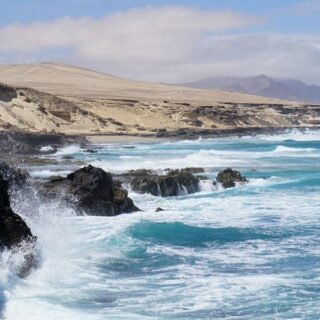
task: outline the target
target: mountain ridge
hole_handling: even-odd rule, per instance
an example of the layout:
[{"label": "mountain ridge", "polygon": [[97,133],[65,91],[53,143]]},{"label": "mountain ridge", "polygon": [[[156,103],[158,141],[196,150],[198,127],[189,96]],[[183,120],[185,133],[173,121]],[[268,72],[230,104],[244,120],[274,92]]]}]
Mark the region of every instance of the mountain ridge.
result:
[{"label": "mountain ridge", "polygon": [[310,85],[305,83],[300,80],[292,79],[278,79],[270,77],[266,75],[258,75],[258,76],[242,78],[243,77],[212,77],[191,82],[182,83],[177,85],[185,86],[191,88],[213,90],[211,89],[218,90],[217,89],[225,91],[256,95],[271,98],[275,98],[307,103],[320,103],[320,86],[313,84]]},{"label": "mountain ridge", "polygon": [[[0,82],[7,83],[8,87],[0,84],[0,130],[4,131],[53,132],[71,135],[124,135],[182,137],[180,136],[196,137],[212,133],[219,134],[249,130],[253,132],[264,129],[320,127],[320,106],[294,103],[290,101],[217,90],[205,90],[135,81],[111,76],[72,66],[44,64],[40,65],[28,65],[0,66]],[[259,79],[261,87],[268,87],[268,80],[264,77]]]}]

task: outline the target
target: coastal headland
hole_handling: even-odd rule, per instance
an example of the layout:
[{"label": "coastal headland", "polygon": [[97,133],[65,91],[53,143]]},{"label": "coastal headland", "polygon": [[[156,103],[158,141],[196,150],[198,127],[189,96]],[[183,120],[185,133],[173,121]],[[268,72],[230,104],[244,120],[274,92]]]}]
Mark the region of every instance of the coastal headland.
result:
[{"label": "coastal headland", "polygon": [[201,136],[210,136],[254,134],[258,132],[269,132],[291,128],[317,128],[320,124],[320,106],[216,90],[203,90],[129,80],[76,67],[53,64],[39,64],[37,65],[12,65],[0,66],[0,131],[14,131],[47,134],[59,134],[98,137],[107,136],[106,140],[122,139],[169,138],[195,138]]}]

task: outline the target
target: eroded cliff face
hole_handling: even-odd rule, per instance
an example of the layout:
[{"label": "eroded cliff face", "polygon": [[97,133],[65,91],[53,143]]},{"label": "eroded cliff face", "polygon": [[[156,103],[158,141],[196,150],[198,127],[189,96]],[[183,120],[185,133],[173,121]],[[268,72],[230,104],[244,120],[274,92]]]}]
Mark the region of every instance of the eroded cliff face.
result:
[{"label": "eroded cliff face", "polygon": [[228,101],[228,94],[218,96],[220,100],[216,99],[211,100],[200,91],[194,99],[173,95],[169,97],[164,93],[162,99],[158,92],[153,99],[149,93],[146,97],[142,91],[140,97],[136,98],[126,97],[116,98],[112,95],[102,97],[58,96],[28,88],[11,87],[6,85],[0,85],[0,131],[15,131],[19,130],[36,133],[56,133],[92,135],[97,134],[110,134],[121,135],[125,134],[138,135],[153,135],[164,136],[167,132],[176,133],[187,131],[191,131],[199,135],[203,132],[217,132],[229,130],[242,129],[320,127],[320,105],[305,105],[269,99],[261,98],[261,103],[257,101],[259,97],[239,96],[239,103],[232,95],[232,102]]}]

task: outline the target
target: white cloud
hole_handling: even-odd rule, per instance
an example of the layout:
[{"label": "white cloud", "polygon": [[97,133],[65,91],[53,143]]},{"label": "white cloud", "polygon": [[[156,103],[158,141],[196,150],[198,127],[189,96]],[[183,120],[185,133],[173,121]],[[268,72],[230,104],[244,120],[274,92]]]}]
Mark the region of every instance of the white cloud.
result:
[{"label": "white cloud", "polygon": [[315,81],[319,72],[319,36],[263,34],[228,34],[233,31],[263,23],[263,19],[230,11],[204,11],[186,7],[170,7],[149,7],[112,14],[102,19],[82,18],[63,18],[48,22],[36,22],[28,25],[16,24],[0,28],[0,61],[11,61],[16,57],[20,62],[38,59],[52,60],[63,57],[65,62],[83,65],[111,73],[128,77],[158,81],[185,81],[208,76],[229,75],[253,75],[264,73],[276,76],[301,77],[306,80]]}]

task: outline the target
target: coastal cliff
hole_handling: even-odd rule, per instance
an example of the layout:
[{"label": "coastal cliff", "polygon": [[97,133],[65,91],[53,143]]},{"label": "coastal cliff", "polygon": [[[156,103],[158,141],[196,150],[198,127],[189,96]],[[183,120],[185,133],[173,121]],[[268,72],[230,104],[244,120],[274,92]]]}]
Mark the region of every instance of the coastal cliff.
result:
[{"label": "coastal cliff", "polygon": [[19,131],[38,133],[61,133],[69,135],[131,135],[164,137],[169,136],[184,136],[191,132],[193,136],[220,133],[236,133],[283,128],[311,128],[320,126],[320,106],[227,92],[210,90],[202,90],[133,81],[109,76],[78,68],[65,66],[49,65],[9,66],[0,69],[0,80],[7,84],[0,84],[0,131]]}]

